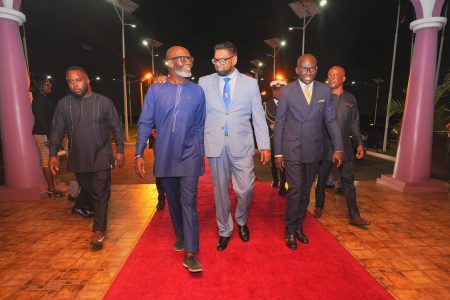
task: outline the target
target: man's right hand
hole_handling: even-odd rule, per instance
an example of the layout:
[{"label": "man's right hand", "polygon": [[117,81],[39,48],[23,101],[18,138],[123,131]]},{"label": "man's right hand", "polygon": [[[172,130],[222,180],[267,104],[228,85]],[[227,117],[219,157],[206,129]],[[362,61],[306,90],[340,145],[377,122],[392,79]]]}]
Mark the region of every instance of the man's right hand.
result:
[{"label": "man's right hand", "polygon": [[275,160],[276,168],[280,170],[281,171],[283,171],[285,167],[284,163],[284,159],[283,156],[278,156],[274,158],[276,159]]},{"label": "man's right hand", "polygon": [[160,75],[158,76],[154,79],[155,84],[156,83],[164,84],[166,82],[168,77],[165,75]]},{"label": "man's right hand", "polygon": [[142,178],[144,178],[145,174],[145,161],[143,157],[139,157],[135,159],[135,170],[136,174]]},{"label": "man's right hand", "polygon": [[53,175],[57,175],[56,174],[59,169],[59,163],[57,158],[55,157],[50,157],[49,161],[48,166],[51,171]]}]

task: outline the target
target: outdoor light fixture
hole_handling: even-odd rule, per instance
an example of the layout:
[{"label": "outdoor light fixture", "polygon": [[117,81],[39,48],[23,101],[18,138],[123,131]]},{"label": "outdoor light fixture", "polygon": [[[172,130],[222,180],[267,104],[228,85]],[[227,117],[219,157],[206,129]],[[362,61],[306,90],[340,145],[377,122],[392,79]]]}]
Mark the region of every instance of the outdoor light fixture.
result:
[{"label": "outdoor light fixture", "polygon": [[290,3],[289,5],[292,10],[297,16],[299,19],[303,19],[303,27],[292,27],[294,26],[289,27],[289,31],[296,30],[302,30],[302,55],[306,54],[305,53],[305,42],[306,30],[307,26],[314,16],[321,13],[320,7],[326,6],[327,0],[321,0],[319,6],[317,5],[315,0],[301,0],[294,2]]},{"label": "outdoor light fixture", "polygon": [[278,39],[280,38],[274,38],[270,39],[264,40],[265,43],[272,48],[273,48],[273,55],[271,54],[267,54],[267,56],[273,57],[273,76],[275,79],[276,73],[276,56],[281,48],[282,46],[283,48],[286,44],[287,43],[283,40]]},{"label": "outdoor light fixture", "polygon": [[152,71],[153,75],[155,73],[154,66],[154,57],[158,56],[159,55],[155,53],[155,50],[163,45],[164,44],[156,40],[149,38],[147,38],[143,40],[142,43],[148,50],[149,51],[152,58]]},{"label": "outdoor light fixture", "polygon": [[46,79],[52,79],[52,76],[50,75],[48,75],[47,74]]},{"label": "outdoor light fixture", "polygon": [[98,75],[95,79],[98,81],[101,80],[101,79]]}]

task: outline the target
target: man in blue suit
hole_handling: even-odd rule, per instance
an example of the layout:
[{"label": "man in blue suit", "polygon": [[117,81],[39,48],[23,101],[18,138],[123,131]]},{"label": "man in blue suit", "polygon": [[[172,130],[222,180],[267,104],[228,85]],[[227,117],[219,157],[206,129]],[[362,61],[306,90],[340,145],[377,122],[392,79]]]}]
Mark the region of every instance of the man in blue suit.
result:
[{"label": "man in blue suit", "polygon": [[174,247],[175,252],[185,249],[183,264],[190,272],[199,272],[203,270],[195,255],[199,252],[199,234],[196,201],[199,177],[204,173],[204,138],[205,100],[203,90],[197,85],[186,79],[190,77],[194,59],[186,48],[175,46],[168,49],[166,55],[170,74],[170,78],[163,84],[154,84],[147,92],[143,109],[138,122],[138,133],[136,146],[135,169],[138,176],[145,177],[145,162],[143,158],[144,148],[154,125],[158,135],[154,145],[154,154],[155,158],[154,177],[160,177],[168,198],[169,209],[176,236]]},{"label": "man in blue suit", "polygon": [[216,217],[219,229],[219,239],[216,250],[223,251],[227,246],[233,231],[233,221],[230,210],[230,203],[228,187],[231,174],[233,187],[238,199],[235,217],[238,225],[240,238],[245,242],[249,242],[250,234],[247,224],[249,210],[253,196],[254,182],[254,166],[253,157],[255,150],[251,120],[252,120],[258,148],[261,153],[261,163],[266,164],[270,159],[270,145],[268,131],[258,85],[256,80],[240,73],[235,67],[238,60],[236,46],[228,41],[214,46],[214,57],[212,61],[217,73],[199,78],[199,85],[204,89],[206,100],[205,142],[205,153],[209,161],[214,188],[214,194],[216,210]]},{"label": "man in blue suit", "polygon": [[330,89],[327,85],[314,80],[317,73],[317,59],[312,55],[306,54],[298,58],[296,69],[297,79],[281,89],[280,102],[278,107],[275,124],[274,143],[276,162],[278,168],[285,171],[288,184],[286,218],[286,245],[291,249],[297,249],[296,239],[305,244],[309,241],[302,228],[310,196],[310,190],[320,162],[323,158],[323,124],[325,124],[330,135],[334,151],[332,160],[337,166],[341,166],[344,148],[342,138]]}]

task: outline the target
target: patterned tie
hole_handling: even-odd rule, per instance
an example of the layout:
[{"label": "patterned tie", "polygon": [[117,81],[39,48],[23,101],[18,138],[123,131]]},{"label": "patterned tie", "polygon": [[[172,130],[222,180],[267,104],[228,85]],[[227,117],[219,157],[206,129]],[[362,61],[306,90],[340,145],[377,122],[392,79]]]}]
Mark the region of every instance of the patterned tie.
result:
[{"label": "patterned tie", "polygon": [[305,85],[305,97],[309,106],[310,103],[311,101],[311,94],[310,85]]},{"label": "patterned tie", "polygon": [[224,103],[226,107],[227,108],[228,108],[231,102],[231,96],[230,85],[229,81],[232,79],[228,77],[224,77],[223,79],[225,82],[224,88],[223,91],[223,97]]},{"label": "patterned tie", "polygon": [[[225,82],[224,88],[223,91],[223,100],[226,108],[228,109],[229,106],[231,102],[231,92],[230,85],[229,81],[232,79],[228,77],[224,77],[223,79]],[[224,128],[224,132],[225,136],[228,136],[228,128],[227,123],[225,123]]]}]

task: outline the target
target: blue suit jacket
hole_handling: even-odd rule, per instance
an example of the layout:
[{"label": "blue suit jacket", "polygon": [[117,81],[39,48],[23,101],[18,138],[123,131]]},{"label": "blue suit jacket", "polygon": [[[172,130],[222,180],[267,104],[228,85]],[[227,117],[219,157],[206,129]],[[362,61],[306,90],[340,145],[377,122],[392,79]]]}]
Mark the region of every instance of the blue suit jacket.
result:
[{"label": "blue suit jacket", "polygon": [[330,89],[327,85],[314,80],[313,91],[310,105],[308,105],[298,80],[296,80],[281,88],[280,99],[277,111],[275,126],[274,145],[275,155],[283,155],[285,160],[309,163],[320,161],[323,159],[323,126],[326,125],[333,144],[333,148],[337,151],[344,151],[343,142]]},{"label": "blue suit jacket", "polygon": [[[176,85],[169,82],[162,84],[155,84],[150,87],[145,97],[145,103],[138,122],[138,134],[136,148],[136,154],[142,154],[144,150],[152,128],[156,126],[157,136],[154,146],[155,161],[154,166],[154,177],[161,177],[201,176],[204,172],[204,142],[205,99],[203,91],[198,85],[189,81],[184,85]],[[180,92],[180,98],[177,100],[177,92]]]},{"label": "blue suit jacket", "polygon": [[236,157],[253,156],[255,150],[252,127],[250,120],[252,119],[255,134],[259,150],[270,149],[270,144],[267,125],[257,82],[256,80],[240,73],[236,70],[237,73],[236,84],[231,104],[226,109],[223,99],[223,91],[220,90],[220,82],[221,78],[216,73],[199,78],[199,84],[205,92],[206,102],[205,141],[205,155],[208,157],[219,157],[222,151],[224,144],[224,124],[227,123],[228,127],[228,139],[231,154]]}]

